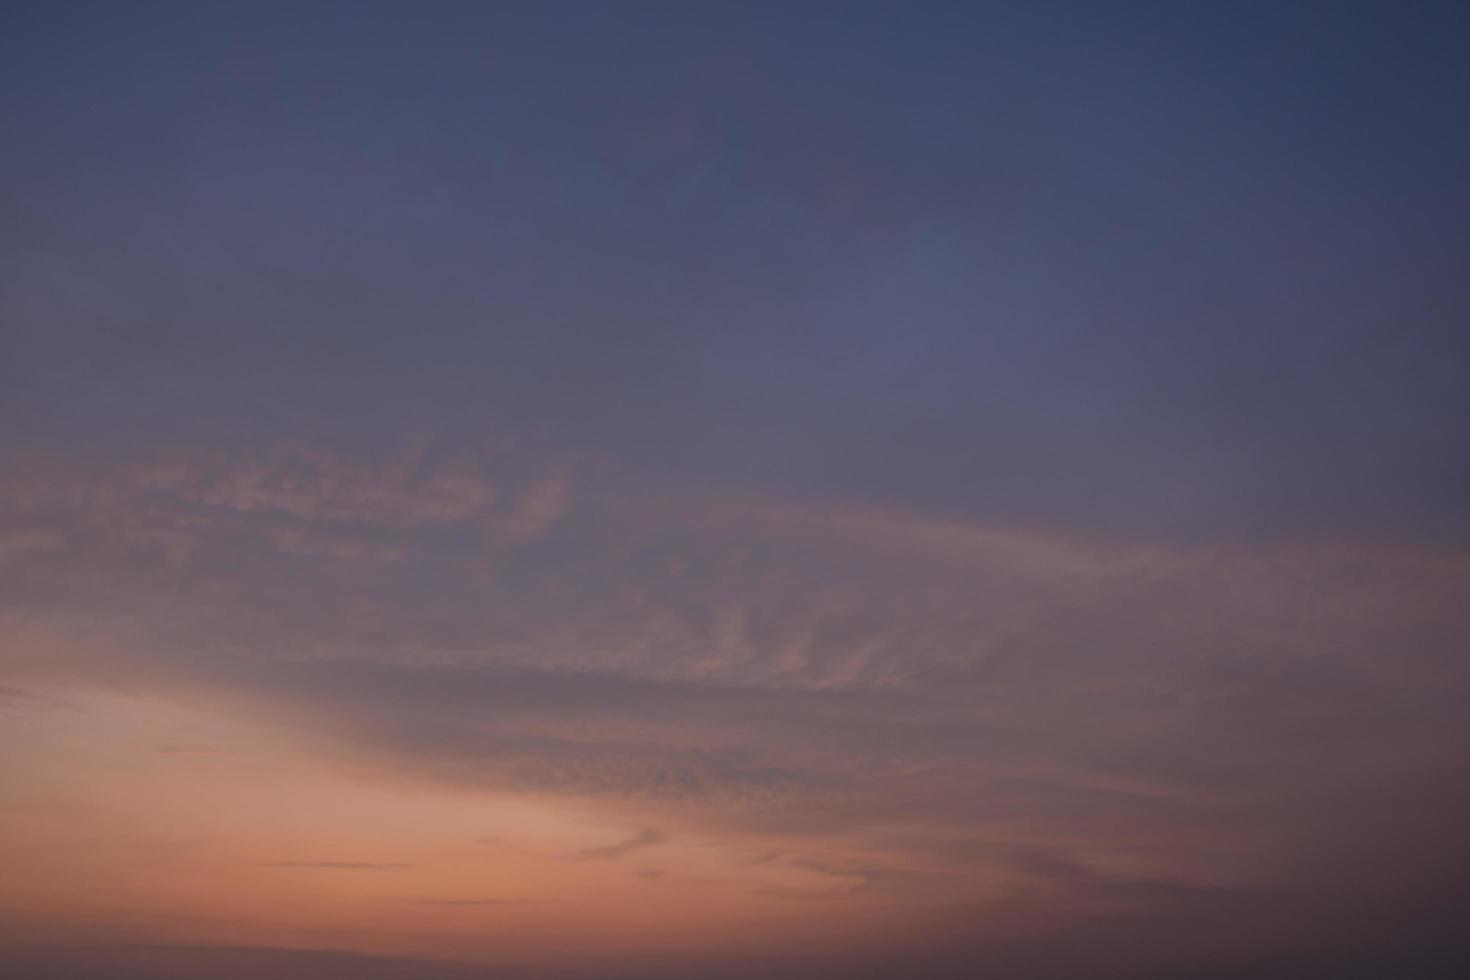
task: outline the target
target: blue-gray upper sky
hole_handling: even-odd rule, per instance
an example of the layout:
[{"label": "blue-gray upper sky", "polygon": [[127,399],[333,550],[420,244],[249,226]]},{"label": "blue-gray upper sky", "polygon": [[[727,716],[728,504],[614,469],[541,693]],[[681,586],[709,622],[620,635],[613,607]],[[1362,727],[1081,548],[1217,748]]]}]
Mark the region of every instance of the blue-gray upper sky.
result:
[{"label": "blue-gray upper sky", "polygon": [[7,4],[0,80],[8,140],[2,163],[6,437],[117,442],[161,437],[210,441],[312,422],[362,435],[413,425],[463,428],[510,421],[657,468],[767,488],[914,505],[962,516],[1168,534],[1370,532],[1469,534],[1466,429],[1470,128],[1466,126],[1463,4],[424,4],[101,4]]}]

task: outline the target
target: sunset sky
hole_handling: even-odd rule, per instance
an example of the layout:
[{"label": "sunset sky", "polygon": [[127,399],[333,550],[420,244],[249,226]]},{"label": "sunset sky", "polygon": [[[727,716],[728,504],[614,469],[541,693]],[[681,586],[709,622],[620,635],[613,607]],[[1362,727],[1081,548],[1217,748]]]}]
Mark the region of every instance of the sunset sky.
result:
[{"label": "sunset sky", "polygon": [[0,976],[8,980],[1402,980],[1470,976],[1470,99],[1470,6],[1462,2],[1149,2],[777,3],[109,2],[0,3]]}]

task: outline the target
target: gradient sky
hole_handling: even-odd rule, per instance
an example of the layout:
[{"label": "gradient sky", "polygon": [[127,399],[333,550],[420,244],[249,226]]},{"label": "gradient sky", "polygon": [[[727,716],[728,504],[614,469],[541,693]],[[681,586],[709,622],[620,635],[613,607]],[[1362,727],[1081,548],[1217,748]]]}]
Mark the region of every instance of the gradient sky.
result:
[{"label": "gradient sky", "polygon": [[0,973],[23,980],[888,980],[1228,980],[1470,976],[1470,424],[1470,6],[1427,2],[510,3],[220,2],[0,4],[0,879]]}]

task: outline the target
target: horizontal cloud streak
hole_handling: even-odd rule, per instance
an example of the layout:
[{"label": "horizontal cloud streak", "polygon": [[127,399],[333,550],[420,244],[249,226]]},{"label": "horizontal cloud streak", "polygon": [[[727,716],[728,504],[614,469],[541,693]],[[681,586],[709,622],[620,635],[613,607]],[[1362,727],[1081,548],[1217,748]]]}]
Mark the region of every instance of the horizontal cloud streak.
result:
[{"label": "horizontal cloud streak", "polygon": [[302,869],[384,871],[403,869],[411,866],[406,864],[363,862],[331,861],[282,861],[262,864],[261,866],[271,868]]},{"label": "horizontal cloud streak", "polygon": [[646,828],[624,840],[610,845],[582,849],[578,855],[585,859],[601,859],[616,858],[637,850],[652,847],[664,842],[667,838],[664,833],[654,828]]}]

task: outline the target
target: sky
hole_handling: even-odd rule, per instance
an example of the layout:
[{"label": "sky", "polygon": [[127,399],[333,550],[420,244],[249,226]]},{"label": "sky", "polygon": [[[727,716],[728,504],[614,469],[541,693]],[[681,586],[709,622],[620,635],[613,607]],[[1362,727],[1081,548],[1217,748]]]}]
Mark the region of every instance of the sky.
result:
[{"label": "sky", "polygon": [[1057,980],[1456,977],[1470,969],[1470,378],[1470,10],[1459,2],[1109,2],[85,3],[0,4],[0,972],[24,980]]}]

